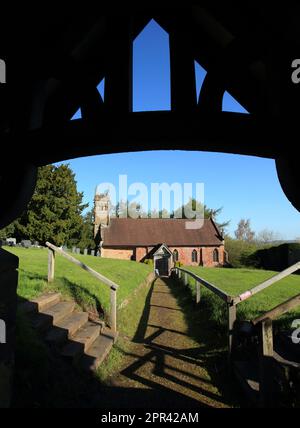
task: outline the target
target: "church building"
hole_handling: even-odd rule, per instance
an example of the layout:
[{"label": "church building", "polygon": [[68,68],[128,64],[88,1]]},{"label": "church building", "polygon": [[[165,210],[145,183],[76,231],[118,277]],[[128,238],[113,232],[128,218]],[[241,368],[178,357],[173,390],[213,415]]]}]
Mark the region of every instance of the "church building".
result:
[{"label": "church building", "polygon": [[95,220],[94,229],[95,239],[99,246],[100,257],[134,260],[138,262],[142,262],[150,258],[155,259],[168,258],[168,265],[173,267],[175,262],[180,262],[185,265],[212,267],[224,266],[227,262],[227,253],[224,246],[224,239],[213,219],[205,219],[202,228],[186,228],[186,223],[192,220],[169,218],[125,218],[109,217],[109,194],[96,194],[95,199]]}]

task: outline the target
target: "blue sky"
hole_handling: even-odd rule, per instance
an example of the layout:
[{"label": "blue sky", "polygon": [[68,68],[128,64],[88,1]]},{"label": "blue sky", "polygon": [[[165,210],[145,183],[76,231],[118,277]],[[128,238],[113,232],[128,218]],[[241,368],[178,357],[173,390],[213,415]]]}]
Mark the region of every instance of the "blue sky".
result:
[{"label": "blue sky", "polygon": [[[150,189],[150,184],[154,182],[204,183],[205,202],[210,208],[224,207],[219,220],[231,220],[228,231],[232,236],[240,218],[250,218],[253,230],[258,231],[267,228],[278,232],[283,239],[293,239],[300,236],[300,215],[287,199],[281,189],[273,160],[244,156],[214,153],[175,151],[156,151],[95,156],[68,161],[76,176],[79,190],[84,192],[84,199],[91,207],[96,186],[102,182],[110,182],[116,185],[120,174],[127,174],[129,184],[143,181]],[[168,35],[152,20],[134,43],[133,84],[133,103],[134,111],[153,110],[166,110],[170,108],[169,60]],[[248,113],[226,92],[223,99],[223,110]],[[199,64],[195,64],[197,88],[198,94],[206,72]],[[101,81],[98,88],[103,95],[105,82]],[[80,118],[80,111],[73,117]]]}]

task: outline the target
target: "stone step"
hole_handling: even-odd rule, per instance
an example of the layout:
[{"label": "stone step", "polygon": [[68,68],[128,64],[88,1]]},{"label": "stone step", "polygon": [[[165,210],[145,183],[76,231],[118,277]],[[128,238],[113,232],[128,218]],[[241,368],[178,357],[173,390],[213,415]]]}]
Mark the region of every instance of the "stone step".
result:
[{"label": "stone step", "polygon": [[45,330],[53,325],[55,325],[61,321],[72,313],[75,307],[75,302],[64,301],[66,302],[60,302],[41,312],[36,314],[32,319],[32,326],[37,329],[41,331]]},{"label": "stone step", "polygon": [[89,371],[96,370],[99,366],[102,363],[109,353],[118,335],[112,333],[112,331],[108,328],[103,328],[100,335],[96,339],[90,348],[83,355],[80,360],[80,365],[83,370]]},{"label": "stone step", "polygon": [[61,354],[65,357],[73,359],[76,359],[89,349],[99,335],[101,331],[101,325],[90,321],[88,321],[84,326],[80,328],[72,338],[72,339],[68,341],[66,345],[62,348]]},{"label": "stone step", "polygon": [[52,292],[53,293],[47,293],[40,296],[30,301],[27,301],[19,305],[20,310],[22,313],[41,312],[42,312],[52,306],[60,302],[61,298],[61,294]]},{"label": "stone step", "polygon": [[60,321],[56,323],[56,325],[52,327],[46,335],[45,340],[49,343],[56,345],[62,344],[64,342],[69,338],[71,338],[88,320],[88,312],[73,312],[72,314],[66,317]]}]

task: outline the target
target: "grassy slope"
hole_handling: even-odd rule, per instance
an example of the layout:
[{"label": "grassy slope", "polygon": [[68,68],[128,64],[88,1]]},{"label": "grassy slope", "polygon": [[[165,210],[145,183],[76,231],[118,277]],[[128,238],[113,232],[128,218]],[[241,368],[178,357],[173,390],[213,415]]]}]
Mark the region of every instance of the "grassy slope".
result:
[{"label": "grassy slope", "polygon": [[[46,351],[23,321],[18,323],[18,333],[17,372],[16,379],[18,395],[15,399],[15,405],[31,406],[34,400],[37,407],[46,405],[51,407],[64,406],[69,399],[71,406],[75,405],[80,406],[82,401],[82,390],[86,387],[88,391],[84,395],[89,403],[91,391],[84,378],[80,379],[71,372],[68,376],[68,382],[64,382],[65,374],[65,367],[54,366],[55,373],[60,368],[61,375],[51,376],[52,370],[46,368],[49,362]],[[101,306],[107,308],[109,300],[109,294],[107,288],[83,270],[59,256],[56,259],[56,279],[50,288],[62,291],[66,295],[72,295],[82,307]],[[149,292],[149,287],[142,287],[128,306],[118,312],[120,335],[117,345],[99,369],[97,379],[104,381],[121,368],[124,354],[130,350],[130,340],[136,333],[137,327],[143,312],[146,299]],[[88,256],[75,256],[119,284],[118,304],[129,297],[132,292],[145,278],[151,270],[149,266],[128,261],[105,259]],[[47,250],[14,248],[8,250],[20,257],[20,275],[18,293],[20,297],[31,298],[49,288],[47,283]],[[259,270],[233,269],[189,268],[204,278],[233,295],[237,295],[274,275],[276,273]],[[244,319],[250,319],[292,296],[300,292],[300,276],[293,275],[239,305],[238,316]],[[206,289],[202,287],[202,311],[196,310],[193,327],[200,316],[202,327],[204,322],[210,326],[206,331],[210,338],[215,325],[217,336],[227,337],[221,333],[226,322],[225,305],[219,299]],[[288,322],[296,317],[300,319],[300,309],[297,313],[287,315]],[[41,385],[45,385],[45,391],[41,395]],[[191,281],[191,292],[194,293],[194,283]],[[32,365],[36,368],[34,377],[31,369]],[[201,327],[202,335],[206,332]]]},{"label": "grassy slope", "polygon": [[[23,298],[28,299],[33,298],[49,288],[60,291],[65,295],[72,296],[84,309],[103,308],[106,312],[109,307],[109,301],[110,291],[108,287],[100,282],[82,269],[65,259],[60,255],[56,256],[55,267],[55,281],[50,285],[47,284],[47,265],[48,251],[45,249],[6,248],[19,257],[20,261],[18,295]],[[151,271],[151,267],[145,264],[137,263],[133,261],[105,259],[90,256],[76,255],[76,258],[90,266],[92,268],[120,285],[117,296],[118,300],[118,305],[125,299],[132,294],[133,290],[142,282]]]},{"label": "grassy slope", "polygon": [[[217,286],[232,296],[236,296],[249,289],[259,284],[265,280],[275,275],[277,272],[249,269],[233,269],[215,268],[189,267],[188,269]],[[248,300],[238,305],[238,317],[241,319],[252,319],[270,309],[290,298],[300,293],[300,275],[292,275],[280,281],[269,288],[259,293]],[[204,297],[211,308],[213,312],[212,316],[218,324],[223,324],[224,310],[224,305],[219,299],[206,289],[202,288]],[[300,308],[299,308],[283,316],[281,320],[285,325],[290,325],[291,319],[300,318]],[[191,281],[191,287],[194,288],[194,281]]]},{"label": "grassy slope", "polygon": [[[116,260],[76,255],[76,257],[120,285],[118,292],[118,305],[137,291],[127,306],[118,311],[118,327],[120,334],[117,344],[98,370],[97,376],[92,383],[85,376],[81,376],[58,360],[53,362],[49,356],[45,345],[40,341],[25,317],[18,313],[15,385],[15,395],[13,401],[14,407],[76,407],[89,406],[92,401],[94,393],[98,392],[98,381],[104,382],[122,366],[123,356],[130,348],[130,339],[135,336],[149,290],[148,286],[138,287],[152,270],[151,266],[131,261]],[[18,256],[20,261],[18,294],[20,298],[30,299],[49,289],[61,291],[65,296],[72,296],[82,307],[90,309],[99,305],[107,310],[109,303],[109,289],[86,272],[59,256],[56,257],[55,283],[47,285],[47,263],[48,251],[39,249],[6,248]]]}]

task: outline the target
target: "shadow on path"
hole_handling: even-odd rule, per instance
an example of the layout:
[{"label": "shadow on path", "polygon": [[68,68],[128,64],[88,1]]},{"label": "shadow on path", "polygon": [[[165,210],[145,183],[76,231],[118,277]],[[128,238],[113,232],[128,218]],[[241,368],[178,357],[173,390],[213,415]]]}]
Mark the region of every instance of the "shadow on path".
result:
[{"label": "shadow on path", "polygon": [[[132,340],[122,338],[123,342],[115,345],[123,356],[123,368],[105,384],[101,384],[99,378],[79,371],[61,358],[60,354],[46,347],[23,316],[18,320],[16,369],[13,407],[81,407],[110,409],[119,408],[165,408],[174,409],[216,407],[230,407],[236,404],[233,400],[234,395],[228,386],[230,382],[227,375],[226,356],[219,352],[203,308],[196,307],[192,300],[189,289],[170,279],[157,279],[150,287],[138,327]],[[124,339],[129,345],[124,347]]]},{"label": "shadow on path", "polygon": [[146,408],[165,407],[173,408],[218,407],[230,407],[235,405],[230,392],[224,387],[223,382],[229,382],[220,373],[224,369],[217,370],[215,366],[216,362],[216,351],[211,342],[207,341],[208,337],[207,331],[201,335],[201,330],[208,330],[204,319],[197,319],[197,328],[192,325],[195,320],[195,311],[198,312],[189,299],[188,291],[171,279],[159,278],[152,285],[147,297],[145,308],[136,333],[128,352],[118,349],[123,353],[125,363],[122,371],[111,379],[109,385],[103,389],[94,406],[107,408],[122,407],[142,407]]}]

